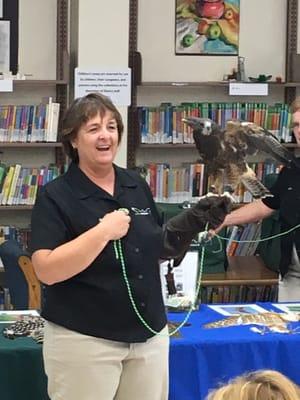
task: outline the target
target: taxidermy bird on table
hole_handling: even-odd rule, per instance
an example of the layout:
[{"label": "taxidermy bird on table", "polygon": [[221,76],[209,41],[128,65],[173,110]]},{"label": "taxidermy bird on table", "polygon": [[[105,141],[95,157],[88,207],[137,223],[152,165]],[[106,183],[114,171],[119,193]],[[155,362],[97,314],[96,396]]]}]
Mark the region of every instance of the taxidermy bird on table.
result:
[{"label": "taxidermy bird on table", "polygon": [[225,181],[228,188],[233,192],[239,183],[243,183],[247,190],[251,193],[254,198],[261,198],[272,196],[270,192],[257,178],[255,172],[247,165],[246,158],[249,155],[254,155],[260,151],[265,153],[277,161],[287,166],[296,166],[300,168],[300,161],[278,141],[276,137],[268,131],[254,123],[235,120],[228,121],[224,130],[211,120],[206,118],[188,117],[183,119],[193,130],[193,137],[202,162],[206,165],[207,173],[211,177],[217,192],[220,194],[223,190],[223,182]]}]

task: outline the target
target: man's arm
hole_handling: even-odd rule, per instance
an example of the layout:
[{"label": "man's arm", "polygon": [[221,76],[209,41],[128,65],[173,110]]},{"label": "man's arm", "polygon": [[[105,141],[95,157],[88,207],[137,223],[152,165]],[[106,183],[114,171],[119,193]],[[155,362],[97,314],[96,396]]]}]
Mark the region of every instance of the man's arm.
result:
[{"label": "man's arm", "polygon": [[214,231],[217,233],[223,228],[227,226],[237,225],[247,223],[255,222],[261,220],[270,216],[275,211],[267,206],[261,200],[257,200],[253,202],[241,207],[238,209],[225,216],[224,222]]}]

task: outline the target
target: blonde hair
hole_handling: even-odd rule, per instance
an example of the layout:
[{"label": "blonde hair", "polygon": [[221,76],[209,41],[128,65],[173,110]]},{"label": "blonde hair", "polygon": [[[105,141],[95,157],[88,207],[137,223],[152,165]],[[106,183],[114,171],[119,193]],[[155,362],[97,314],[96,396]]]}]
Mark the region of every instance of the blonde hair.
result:
[{"label": "blonde hair", "polygon": [[298,111],[300,111],[300,96],[299,96],[297,97],[296,97],[294,101],[291,104],[290,109],[291,107],[291,112],[294,113]]},{"label": "blonde hair", "polygon": [[300,388],[288,378],[279,372],[271,370],[263,370],[250,373],[236,378],[230,381],[227,385],[215,390],[208,395],[207,400],[300,400]]}]

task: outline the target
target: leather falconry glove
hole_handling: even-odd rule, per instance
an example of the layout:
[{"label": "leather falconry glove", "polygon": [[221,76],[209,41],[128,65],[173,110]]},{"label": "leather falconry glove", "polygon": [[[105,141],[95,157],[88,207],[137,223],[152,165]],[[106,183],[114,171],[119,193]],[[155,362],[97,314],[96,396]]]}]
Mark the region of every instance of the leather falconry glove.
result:
[{"label": "leather falconry glove", "polygon": [[174,266],[179,265],[186,253],[192,241],[198,233],[204,231],[207,223],[208,223],[208,229],[214,229],[222,224],[226,215],[232,210],[232,202],[228,196],[216,196],[206,196],[200,199],[197,204],[174,217],[168,220],[163,229],[163,248],[161,256],[161,259],[174,259]]}]

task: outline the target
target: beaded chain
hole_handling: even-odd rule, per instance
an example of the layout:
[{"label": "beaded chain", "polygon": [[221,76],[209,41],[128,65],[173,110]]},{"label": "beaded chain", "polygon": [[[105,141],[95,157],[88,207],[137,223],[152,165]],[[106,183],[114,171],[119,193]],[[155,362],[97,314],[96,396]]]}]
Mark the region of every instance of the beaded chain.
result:
[{"label": "beaded chain", "polygon": [[131,304],[137,316],[143,325],[152,333],[157,335],[166,336],[171,336],[175,334],[185,325],[189,318],[193,310],[194,305],[198,296],[200,289],[203,267],[205,250],[204,245],[201,250],[200,263],[199,274],[194,302],[192,302],[191,306],[184,319],[177,327],[166,335],[153,329],[145,320],[138,310],[136,303],[133,297],[132,292],[128,278],[124,259],[121,240],[118,240],[114,241],[114,248],[116,257],[120,262],[122,268],[122,272]]}]

